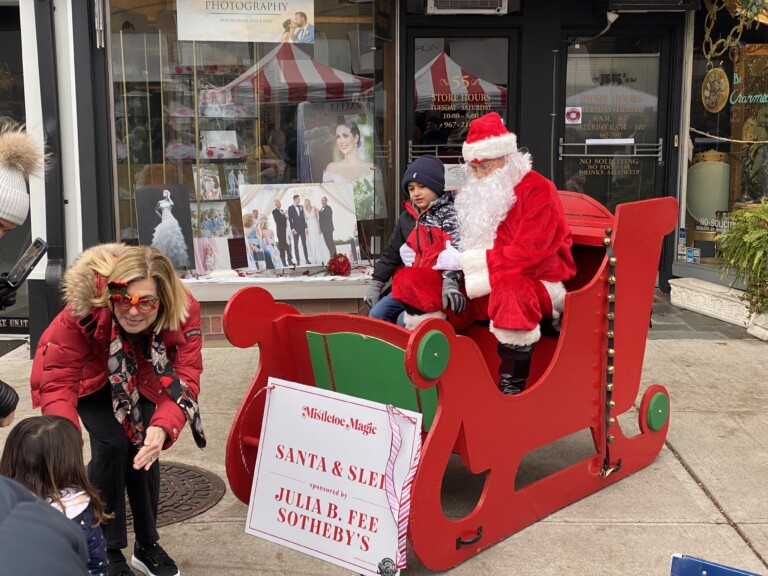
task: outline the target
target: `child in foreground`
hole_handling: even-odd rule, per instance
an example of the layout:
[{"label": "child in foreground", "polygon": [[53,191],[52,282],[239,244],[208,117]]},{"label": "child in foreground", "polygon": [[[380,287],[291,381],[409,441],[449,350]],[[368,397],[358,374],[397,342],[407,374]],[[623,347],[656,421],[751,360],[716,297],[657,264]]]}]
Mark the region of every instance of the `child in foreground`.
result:
[{"label": "child in foreground", "polygon": [[[371,284],[364,301],[372,308],[369,317],[396,322],[411,329],[422,319],[430,316],[445,317],[448,310],[459,313],[465,309],[465,299],[459,288],[461,272],[439,272],[433,269],[438,256],[448,242],[458,245],[458,226],[453,201],[453,194],[444,190],[444,166],[436,156],[425,155],[419,157],[406,168],[402,181],[403,190],[409,195],[403,206],[403,210],[388,245],[374,268]],[[393,275],[392,294],[381,297],[382,288]]]},{"label": "child in foreground", "polygon": [[97,492],[88,480],[82,454],[82,439],[79,431],[68,419],[58,416],[39,416],[24,419],[15,426],[8,435],[0,462],[0,474],[16,481],[63,513],[80,526],[84,533],[89,549],[88,568],[92,576],[106,576],[108,572],[106,545],[101,526],[110,516],[106,514]]},{"label": "child in foreground", "polygon": [[392,297],[405,306],[404,321],[406,329],[413,330],[421,322],[429,317],[448,318],[462,314],[466,308],[466,298],[460,288],[462,277],[461,271],[441,271],[436,269],[440,254],[449,247],[460,248],[459,224],[454,203],[455,197],[453,193],[444,191],[444,166],[438,158],[431,156],[421,156],[407,168],[401,181],[411,200],[403,206],[416,218],[415,228],[399,251],[405,266],[396,272],[392,286]]}]

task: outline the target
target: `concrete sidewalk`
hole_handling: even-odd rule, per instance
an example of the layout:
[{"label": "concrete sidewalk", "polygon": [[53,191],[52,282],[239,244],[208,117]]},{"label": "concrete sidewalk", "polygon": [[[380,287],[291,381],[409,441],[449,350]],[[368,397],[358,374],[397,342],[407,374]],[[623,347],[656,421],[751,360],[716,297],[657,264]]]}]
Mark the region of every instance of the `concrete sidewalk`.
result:
[{"label": "concrete sidewalk", "polygon": [[[671,424],[666,447],[648,468],[552,515],[487,550],[449,572],[456,575],[499,574],[550,576],[569,574],[611,575],[620,574],[669,575],[671,554],[689,554],[761,574],[768,574],[768,420],[765,415],[768,407],[768,344],[735,332],[728,338],[700,335],[730,330],[727,326],[690,331],[688,339],[679,337],[686,329],[662,329],[662,324],[679,325],[680,310],[666,308],[661,298],[647,347],[640,394],[651,383],[663,383],[671,394]],[[198,517],[160,529],[162,544],[177,561],[183,576],[278,574],[351,574],[343,569],[243,533],[247,508],[228,491],[218,504]],[[224,449],[234,414],[258,364],[258,351],[226,348],[205,348],[201,403],[209,446],[203,451],[196,448],[188,431],[163,457],[167,460],[198,466],[225,478]],[[16,387],[22,398],[16,418],[34,415],[26,388],[32,364],[23,346],[1,358],[0,377]],[[560,465],[590,444],[588,437],[573,438],[542,455],[545,466]],[[475,502],[459,496],[463,492],[476,492],[472,482],[458,474],[444,488],[453,505],[468,510]],[[433,574],[411,556],[405,574]],[[618,418],[625,429],[636,430],[637,415],[634,410]],[[4,442],[8,429],[1,429],[0,444]],[[692,323],[709,324],[700,317]],[[655,337],[666,330],[667,338]]]}]

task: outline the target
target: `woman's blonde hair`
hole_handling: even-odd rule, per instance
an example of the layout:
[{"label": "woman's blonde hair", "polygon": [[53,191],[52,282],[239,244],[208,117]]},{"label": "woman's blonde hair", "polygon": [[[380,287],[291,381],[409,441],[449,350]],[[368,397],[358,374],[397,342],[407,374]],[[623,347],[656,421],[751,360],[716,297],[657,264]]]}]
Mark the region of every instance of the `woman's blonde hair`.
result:
[{"label": "woman's blonde hair", "polygon": [[242,216],[243,223],[244,227],[248,227],[249,228],[253,227],[254,223],[253,221],[253,217],[251,213],[243,213]]},{"label": "woman's blonde hair", "polygon": [[[114,281],[122,281],[128,284],[132,282],[151,278],[155,281],[160,304],[158,315],[154,327],[156,333],[165,330],[177,330],[188,317],[189,302],[187,290],[178,277],[171,262],[165,254],[152,246],[129,246],[113,260],[109,271],[95,270],[105,276],[107,283]],[[92,305],[99,307],[108,306],[112,309],[108,290],[105,288],[93,298]]]}]

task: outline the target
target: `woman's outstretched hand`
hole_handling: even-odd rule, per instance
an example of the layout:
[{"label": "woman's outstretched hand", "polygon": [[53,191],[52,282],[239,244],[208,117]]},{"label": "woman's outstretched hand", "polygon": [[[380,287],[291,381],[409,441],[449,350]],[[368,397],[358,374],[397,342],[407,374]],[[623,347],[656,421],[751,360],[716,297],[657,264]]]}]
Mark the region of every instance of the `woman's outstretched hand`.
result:
[{"label": "woman's outstretched hand", "polygon": [[148,471],[154,462],[159,456],[163,446],[167,439],[167,435],[165,431],[162,427],[154,426],[149,426],[145,432],[144,446],[138,452],[133,461],[133,468],[137,470],[143,469]]}]

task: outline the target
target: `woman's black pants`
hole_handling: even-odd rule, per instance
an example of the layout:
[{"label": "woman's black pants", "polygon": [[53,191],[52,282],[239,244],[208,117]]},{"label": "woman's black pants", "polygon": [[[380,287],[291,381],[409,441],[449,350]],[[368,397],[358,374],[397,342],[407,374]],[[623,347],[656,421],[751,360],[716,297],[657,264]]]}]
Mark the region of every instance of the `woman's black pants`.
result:
[{"label": "woman's black pants", "polygon": [[[100,493],[107,510],[115,515],[102,527],[108,549],[121,549],[127,547],[127,535],[125,495],[127,491],[131,509],[136,540],[142,544],[151,544],[160,539],[156,527],[160,483],[159,460],[155,461],[149,471],[133,469],[133,460],[138,451],[131,443],[122,424],[118,423],[112,409],[112,393],[108,384],[97,391],[79,399],[77,407],[78,414],[90,436],[91,460],[88,466],[89,480]],[[146,430],[156,407],[154,403],[140,395],[140,405],[143,422]]]}]

